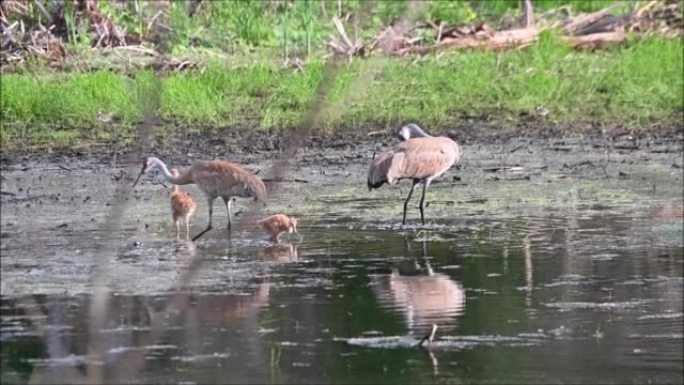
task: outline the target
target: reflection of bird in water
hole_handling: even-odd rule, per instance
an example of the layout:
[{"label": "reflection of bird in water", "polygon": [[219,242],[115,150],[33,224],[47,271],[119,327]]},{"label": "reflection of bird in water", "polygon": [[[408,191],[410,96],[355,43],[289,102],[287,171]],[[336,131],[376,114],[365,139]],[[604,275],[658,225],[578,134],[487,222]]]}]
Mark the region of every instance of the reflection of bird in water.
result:
[{"label": "reflection of bird in water", "polygon": [[385,306],[393,308],[400,308],[404,312],[408,328],[420,327],[422,331],[426,325],[434,324],[441,325],[449,325],[462,313],[465,302],[465,293],[462,287],[445,275],[439,274],[424,276],[403,276],[396,272],[394,272],[376,285],[375,292],[380,302]]},{"label": "reflection of bird in water", "polygon": [[417,275],[411,276],[401,275],[395,271],[388,276],[376,279],[373,290],[381,305],[393,309],[400,309],[404,314],[408,329],[424,333],[428,325],[436,324],[440,326],[452,326],[457,317],[462,314],[465,304],[465,292],[462,286],[444,274],[434,273],[427,262],[428,275]]},{"label": "reflection of bird in water", "polygon": [[256,292],[248,296],[242,295],[229,295],[208,293],[194,296],[190,301],[190,306],[186,312],[199,319],[213,323],[222,324],[232,323],[238,321],[259,310],[268,304],[269,300],[270,287],[270,283],[261,283]]},{"label": "reflection of bird in water", "polygon": [[417,184],[423,182],[422,194],[419,206],[422,224],[424,225],[424,203],[426,191],[432,180],[443,174],[456,162],[460,159],[461,153],[460,146],[454,141],[447,137],[434,137],[428,134],[415,124],[410,124],[405,126],[399,131],[398,135],[403,141],[390,150],[379,155],[374,159],[368,173],[368,186],[370,190],[378,188],[387,183],[391,186],[396,184],[400,179],[412,179],[413,184],[404,203],[402,224],[405,224],[408,203]]},{"label": "reflection of bird in water", "polygon": [[[21,298],[17,303],[19,309],[23,309],[44,344],[44,350],[41,357],[48,364],[28,366],[30,371],[25,374],[28,378],[24,377],[20,378],[13,373],[23,373],[17,370],[11,370],[16,366],[11,359],[7,367],[3,364],[3,382],[12,382],[34,384],[57,383],[67,383],[78,384],[92,382],[83,372],[77,355],[81,346],[72,346],[75,342],[69,338],[69,334],[62,331],[61,327],[50,327],[58,325],[64,325],[67,320],[63,319],[63,309],[57,301],[50,303],[39,304],[31,297]],[[43,308],[47,308],[47,314],[43,314]],[[64,361],[71,363],[65,365]]]},{"label": "reflection of bird in water", "polygon": [[289,217],[283,214],[275,214],[260,220],[256,223],[271,236],[270,241],[278,243],[279,241],[279,237],[286,232],[293,233],[291,232],[297,233],[297,218]]},{"label": "reflection of bird in water", "polygon": [[[185,348],[189,354],[210,354],[217,351],[223,351],[226,347],[223,330],[229,329],[231,325],[241,325],[235,329],[250,328],[258,328],[257,318],[263,308],[268,307],[270,292],[270,285],[267,281],[259,284],[255,292],[248,295],[214,293],[206,292],[202,293],[186,294],[181,297],[182,303],[178,304],[178,308],[185,309],[179,321],[183,326],[182,331]],[[153,324],[157,318],[165,316],[163,310],[157,310],[145,300],[145,304],[148,316],[149,324]],[[256,330],[252,331],[257,335]]]},{"label": "reflection of bird in water", "polygon": [[[196,208],[196,204],[186,192],[180,190],[179,185],[173,185],[171,197],[172,217],[176,230],[176,238],[179,238],[179,221],[181,218],[184,220],[186,229],[186,238],[189,238],[189,221]],[[177,169],[173,168],[169,172],[176,178],[180,175]]]},{"label": "reflection of bird in water", "polygon": [[653,220],[661,221],[665,222],[672,221],[682,221],[684,218],[684,201],[680,199],[675,199],[667,202],[657,208],[653,209],[649,214],[649,217]]},{"label": "reflection of bird in water", "polygon": [[297,246],[290,244],[279,244],[275,245],[270,245],[264,248],[262,254],[264,259],[277,262],[293,262],[298,259]]}]

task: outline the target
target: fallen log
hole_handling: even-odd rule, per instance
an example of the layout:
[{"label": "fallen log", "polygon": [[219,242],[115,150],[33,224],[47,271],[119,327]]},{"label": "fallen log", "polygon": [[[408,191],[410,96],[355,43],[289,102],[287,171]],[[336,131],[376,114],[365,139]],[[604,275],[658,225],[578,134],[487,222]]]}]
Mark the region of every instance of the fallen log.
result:
[{"label": "fallen log", "polygon": [[615,5],[611,5],[603,9],[592,13],[591,13],[578,16],[574,18],[565,25],[563,27],[563,32],[568,35],[572,35],[579,34],[579,32],[588,26],[595,23],[604,18],[610,15],[609,12]]},{"label": "fallen log", "polygon": [[604,48],[621,44],[626,40],[626,35],[623,31],[617,30],[619,31],[595,33],[590,35],[576,36],[563,36],[562,39],[568,43],[572,47],[579,50],[592,50]]},{"label": "fallen log", "polygon": [[[149,48],[139,45],[127,45],[125,46],[116,46],[111,48],[107,47],[103,48],[104,52],[106,52],[109,50],[125,50],[138,52],[147,55],[154,57],[158,57],[159,53],[153,49]],[[94,51],[97,48],[93,48]]]},{"label": "fallen log", "polygon": [[422,55],[445,49],[466,49],[477,48],[492,51],[498,51],[528,45],[538,40],[539,34],[539,30],[534,27],[526,28],[503,31],[496,32],[492,37],[487,39],[467,37],[459,38],[445,38],[440,42],[430,46],[416,46],[399,49],[392,54],[399,57],[408,54],[417,54]]}]

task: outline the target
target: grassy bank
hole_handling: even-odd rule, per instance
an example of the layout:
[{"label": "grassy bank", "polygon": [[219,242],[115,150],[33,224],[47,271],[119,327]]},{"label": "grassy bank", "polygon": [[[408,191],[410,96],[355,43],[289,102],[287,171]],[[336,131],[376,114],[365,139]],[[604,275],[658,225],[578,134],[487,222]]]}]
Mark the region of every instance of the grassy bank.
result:
[{"label": "grassy bank", "polygon": [[[654,122],[671,122],[682,117],[684,94],[682,41],[653,38],[632,42],[625,47],[593,53],[572,51],[546,32],[537,44],[522,50],[498,53],[470,51],[422,58],[391,59],[381,65],[369,84],[351,89],[360,72],[367,72],[369,61],[358,60],[340,70],[331,93],[330,107],[323,115],[321,129],[333,130],[339,127],[365,127],[413,120],[432,128],[446,127],[461,119],[472,117],[509,122],[524,114],[535,115],[535,107],[544,106],[549,112],[547,120],[562,122],[589,122],[638,126]],[[262,130],[288,129],[298,124],[310,101],[323,72],[324,63],[311,61],[302,72],[281,68],[279,62],[263,60],[239,65],[216,62],[201,70],[163,75],[156,84],[153,72],[141,71],[132,77],[107,71],[88,73],[24,73],[3,75],[0,108],[2,115],[2,144],[9,147],[50,142],[58,145],[70,145],[85,139],[99,140],[113,137],[129,137],[141,117],[141,108],[158,90],[159,102],[157,115],[170,126],[182,126],[200,130],[207,127],[243,127]],[[97,119],[99,110],[113,115],[114,122],[104,124]]]}]

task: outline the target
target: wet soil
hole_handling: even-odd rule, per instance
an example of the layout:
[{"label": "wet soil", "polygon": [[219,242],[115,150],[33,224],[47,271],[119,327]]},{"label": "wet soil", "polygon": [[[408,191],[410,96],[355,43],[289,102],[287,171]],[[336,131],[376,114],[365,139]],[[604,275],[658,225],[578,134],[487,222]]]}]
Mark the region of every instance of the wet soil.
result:
[{"label": "wet soil", "polygon": [[[214,128],[205,128],[200,131],[189,131],[187,127],[168,127],[158,129],[143,140],[132,140],[125,143],[84,141],[83,145],[70,148],[26,147],[3,148],[0,165],[0,171],[26,169],[28,163],[47,164],[76,163],[76,167],[90,163],[106,165],[136,161],[138,157],[152,154],[175,164],[187,164],[194,159],[231,159],[235,160],[266,159],[276,157],[286,146],[284,139],[289,134],[256,131],[248,127]],[[449,136],[463,146],[511,146],[507,150],[513,153],[540,141],[558,143],[558,151],[568,151],[570,147],[577,145],[591,146],[599,152],[607,148],[614,150],[658,153],[680,151],[684,137],[684,128],[679,122],[646,127],[598,126],[590,124],[559,124],[530,119],[529,121],[521,120],[508,125],[478,121],[466,121],[456,126],[439,130],[433,134]],[[366,157],[376,149],[386,147],[394,142],[390,128],[365,126],[361,128],[340,129],[335,133],[314,133],[297,145],[300,153],[321,157],[322,154],[343,155],[343,159]]]}]

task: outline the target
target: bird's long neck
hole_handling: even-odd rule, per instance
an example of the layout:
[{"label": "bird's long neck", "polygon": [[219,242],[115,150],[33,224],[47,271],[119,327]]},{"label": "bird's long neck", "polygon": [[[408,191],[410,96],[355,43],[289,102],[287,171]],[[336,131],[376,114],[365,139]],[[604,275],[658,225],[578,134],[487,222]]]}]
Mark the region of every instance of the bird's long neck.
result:
[{"label": "bird's long neck", "polygon": [[411,123],[403,127],[399,134],[400,137],[404,139],[401,140],[408,140],[412,138],[425,137],[432,137],[416,124]]},{"label": "bird's long neck", "polygon": [[[171,183],[176,185],[180,185],[189,183],[185,177],[187,173],[180,175],[176,177],[170,172],[166,164],[158,158],[154,158],[155,165],[161,169],[164,175],[166,180]],[[176,189],[178,187],[173,187]],[[172,190],[175,192],[176,190]]]},{"label": "bird's long neck", "polygon": [[433,137],[427,133],[417,126],[413,126],[412,129],[412,133],[411,133],[413,137]]}]

